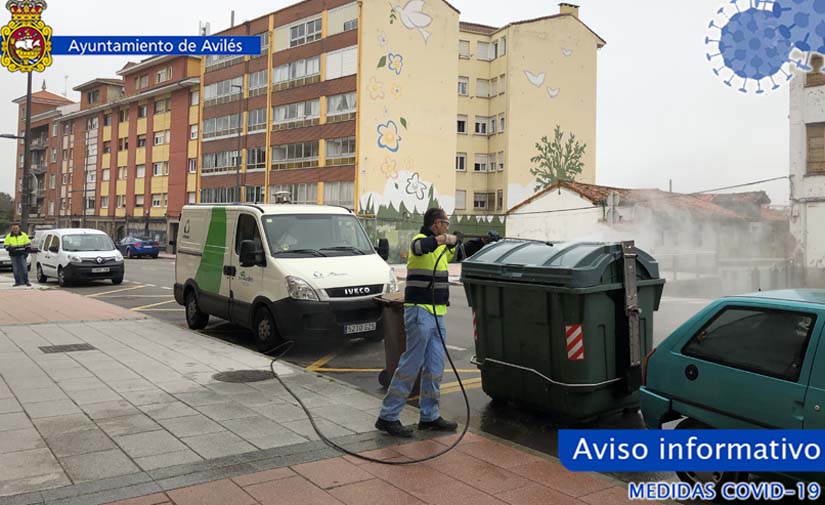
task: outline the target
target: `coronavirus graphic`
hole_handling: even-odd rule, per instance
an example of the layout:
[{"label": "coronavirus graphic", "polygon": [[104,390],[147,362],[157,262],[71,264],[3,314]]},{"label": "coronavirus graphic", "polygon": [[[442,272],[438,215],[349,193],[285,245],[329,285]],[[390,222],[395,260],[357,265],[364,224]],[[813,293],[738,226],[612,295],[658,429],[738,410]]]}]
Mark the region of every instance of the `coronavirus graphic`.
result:
[{"label": "coronavirus graphic", "polygon": [[[705,53],[710,62],[721,60],[721,66],[715,66],[713,70],[716,75],[724,75],[726,69],[730,72],[724,82],[731,87],[737,77],[743,79],[739,91],[745,93],[752,91],[758,94],[764,93],[763,80],[769,80],[771,91],[779,88],[778,80],[789,80],[793,78],[790,65],[807,72],[811,70],[810,61],[814,53],[825,53],[825,0],[730,0],[730,8],[722,7],[716,12],[720,18],[711,20],[708,27],[712,32],[705,40],[706,45],[716,44],[717,50]],[[755,83],[755,89],[748,84],[752,79]]]}]

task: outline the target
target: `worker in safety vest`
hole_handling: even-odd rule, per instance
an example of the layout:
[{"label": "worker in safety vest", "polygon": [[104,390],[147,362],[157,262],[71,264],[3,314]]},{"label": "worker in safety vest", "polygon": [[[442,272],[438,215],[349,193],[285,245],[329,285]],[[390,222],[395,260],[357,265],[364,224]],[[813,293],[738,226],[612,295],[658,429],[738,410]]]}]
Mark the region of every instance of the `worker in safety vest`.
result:
[{"label": "worker in safety vest", "polygon": [[8,251],[12,264],[12,268],[15,282],[14,287],[22,285],[31,286],[28,279],[27,263],[26,260],[31,251],[31,242],[26,233],[21,231],[20,227],[16,222],[11,226],[11,231],[5,236],[4,243],[4,248]]},{"label": "worker in safety vest", "polygon": [[405,293],[404,319],[406,332],[406,350],[401,356],[384,400],[375,427],[394,436],[411,437],[414,431],[412,427],[402,425],[399,416],[413,387],[416,378],[421,371],[420,400],[420,420],[417,427],[422,430],[455,431],[457,427],[456,422],[443,419],[439,413],[440,385],[444,371],[444,350],[438,331],[447,341],[444,319],[449,301],[449,283],[448,262],[455,258],[459,260],[469,257],[491,241],[501,238],[493,231],[484,238],[471,240],[459,248],[455,247],[461,242],[460,237],[447,233],[450,223],[444,210],[439,208],[431,208],[424,214],[424,225],[418,234],[414,236],[409,247]]}]

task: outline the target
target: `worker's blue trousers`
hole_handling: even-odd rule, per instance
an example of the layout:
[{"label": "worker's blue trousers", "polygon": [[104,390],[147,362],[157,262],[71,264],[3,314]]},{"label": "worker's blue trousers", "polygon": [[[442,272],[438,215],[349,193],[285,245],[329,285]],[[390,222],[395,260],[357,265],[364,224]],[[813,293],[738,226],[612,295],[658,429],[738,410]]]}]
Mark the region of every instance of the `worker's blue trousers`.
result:
[{"label": "worker's blue trousers", "polygon": [[[444,370],[444,349],[438,333],[436,320],[430,312],[420,306],[409,306],[405,308],[406,350],[402,355],[383,402],[379,417],[387,421],[397,421],[405,404],[420,370],[421,374],[420,399],[420,420],[427,422],[440,418],[439,409],[440,385]],[[437,316],[438,324],[446,342],[446,332],[443,316]]]}]

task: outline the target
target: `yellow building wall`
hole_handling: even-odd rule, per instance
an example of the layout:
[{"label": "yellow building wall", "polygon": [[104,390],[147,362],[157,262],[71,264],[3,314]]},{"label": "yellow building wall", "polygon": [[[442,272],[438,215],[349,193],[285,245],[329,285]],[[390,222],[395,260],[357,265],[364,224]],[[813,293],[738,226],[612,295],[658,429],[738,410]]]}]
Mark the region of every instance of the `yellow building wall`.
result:
[{"label": "yellow building wall", "polygon": [[106,153],[101,155],[101,168],[109,168],[110,166],[111,158],[111,154],[110,153]]},{"label": "yellow building wall", "polygon": [[[584,171],[576,179],[589,184],[595,182],[596,153],[596,110],[597,38],[580,22],[572,16],[563,16],[535,22],[511,26],[508,31],[508,60],[506,94],[508,98],[507,120],[507,164],[505,170],[508,181],[505,203],[508,209],[534,194],[535,177],[530,174],[531,159],[536,153],[535,144],[545,135],[552,141],[554,127],[559,124],[566,137],[571,133],[588,146],[583,157]],[[530,82],[525,72],[530,71],[537,83]],[[545,74],[543,81],[539,78],[541,73]]]},{"label": "yellow building wall", "polygon": [[[198,142],[195,140],[190,140],[188,143],[187,153],[187,157],[190,158],[197,158]],[[188,170],[188,166],[187,164],[187,168]]]},{"label": "yellow building wall", "polygon": [[136,133],[139,135],[146,134],[147,128],[147,119],[145,118],[139,118],[136,122]]},{"label": "yellow building wall", "polygon": [[188,60],[187,67],[187,76],[200,76],[200,71],[201,64],[199,58],[192,58]]},{"label": "yellow building wall", "polygon": [[[153,130],[156,132],[165,130],[170,128],[171,114],[170,112],[165,112],[163,113],[154,115],[153,122]],[[154,105],[150,104],[150,109]]]},{"label": "yellow building wall", "polygon": [[115,216],[118,217],[124,217],[126,214],[126,209],[122,208],[117,208],[115,211]]},{"label": "yellow building wall", "polygon": [[[358,163],[356,177],[356,204],[361,213],[398,212],[402,205],[407,211],[423,213],[428,207],[431,195],[450,214],[454,208],[455,175],[454,162],[457,144],[455,126],[457,112],[456,79],[458,72],[458,13],[442,0],[433,0],[424,3],[421,27],[407,28],[383,2],[363,2],[359,20]],[[399,54],[401,58],[389,58]]]},{"label": "yellow building wall", "polygon": [[124,150],[125,151],[119,151],[117,154],[117,159],[118,167],[122,166],[126,166],[128,161],[128,151]]},{"label": "yellow building wall", "polygon": [[197,182],[197,174],[188,174],[187,177],[187,182],[186,186],[188,192],[191,192],[195,191],[196,186]]},{"label": "yellow building wall", "polygon": [[145,164],[146,154],[146,148],[142,147],[143,148],[137,148],[135,151],[136,156],[135,160],[135,164],[137,165],[141,164]]},{"label": "yellow building wall", "polygon": [[125,195],[126,193],[127,184],[126,181],[122,180],[118,180],[116,183],[116,194],[119,195]]},{"label": "yellow building wall", "polygon": [[197,124],[199,123],[199,119],[198,121],[199,115],[198,106],[191,106],[189,109],[189,123],[190,125]]},{"label": "yellow building wall", "polygon": [[142,178],[135,178],[134,194],[144,194],[145,192],[145,177],[140,177]]},{"label": "yellow building wall", "polygon": [[151,179],[150,193],[164,193],[168,191],[168,176],[153,176]]},{"label": "yellow building wall", "polygon": [[104,127],[103,128],[102,139],[104,142],[107,141],[111,141],[112,136],[111,135],[112,131],[112,127],[110,126],[106,126]]},{"label": "yellow building wall", "polygon": [[152,150],[152,156],[153,162],[165,161],[169,160],[169,144],[162,144],[164,145],[154,146]]}]

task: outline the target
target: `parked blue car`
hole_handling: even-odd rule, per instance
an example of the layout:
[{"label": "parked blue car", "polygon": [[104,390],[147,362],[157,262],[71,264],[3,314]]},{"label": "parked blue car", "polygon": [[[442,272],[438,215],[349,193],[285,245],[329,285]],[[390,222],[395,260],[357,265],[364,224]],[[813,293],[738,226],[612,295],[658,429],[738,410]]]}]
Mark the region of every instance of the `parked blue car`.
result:
[{"label": "parked blue car", "polygon": [[140,238],[130,236],[121,240],[117,247],[126,259],[127,258],[147,257],[157,258],[160,251],[159,242],[148,240],[144,240]]}]

